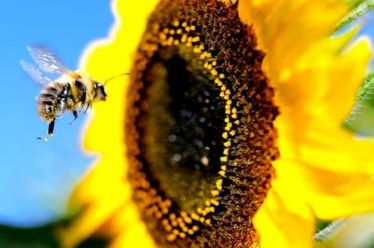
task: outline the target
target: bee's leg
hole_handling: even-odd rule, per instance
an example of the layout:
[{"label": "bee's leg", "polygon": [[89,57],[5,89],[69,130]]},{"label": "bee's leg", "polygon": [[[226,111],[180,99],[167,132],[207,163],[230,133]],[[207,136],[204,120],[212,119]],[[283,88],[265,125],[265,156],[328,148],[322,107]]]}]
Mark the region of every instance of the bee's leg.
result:
[{"label": "bee's leg", "polygon": [[68,124],[72,125],[74,121],[78,118],[78,112],[75,110],[72,111],[72,112],[74,116],[74,119]]},{"label": "bee's leg", "polygon": [[90,110],[92,107],[92,103],[90,103],[92,102],[88,103],[86,108],[84,112],[86,114],[89,108]]},{"label": "bee's leg", "polygon": [[48,133],[47,137],[39,137],[37,138],[45,141],[47,141],[52,137],[54,129],[55,119],[53,119],[49,124],[48,129]]},{"label": "bee's leg", "polygon": [[87,105],[86,109],[85,109],[84,113],[85,115],[90,107],[90,105]]}]

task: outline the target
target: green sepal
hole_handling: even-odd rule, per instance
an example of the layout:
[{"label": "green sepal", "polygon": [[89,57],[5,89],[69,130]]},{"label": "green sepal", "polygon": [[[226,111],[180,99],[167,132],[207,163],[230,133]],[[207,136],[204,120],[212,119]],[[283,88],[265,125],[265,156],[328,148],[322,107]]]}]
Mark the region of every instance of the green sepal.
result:
[{"label": "green sepal", "polygon": [[374,0],[347,0],[348,3],[351,7],[350,12],[345,16],[343,18],[338,24],[335,30],[336,31],[338,31],[346,27],[353,22],[365,14],[374,9]]},{"label": "green sepal", "polygon": [[369,136],[374,136],[374,72],[371,72],[365,79],[361,87],[358,92],[357,96],[357,100],[353,109],[349,116],[343,124],[343,126],[347,128],[353,132],[359,135],[368,137]]}]

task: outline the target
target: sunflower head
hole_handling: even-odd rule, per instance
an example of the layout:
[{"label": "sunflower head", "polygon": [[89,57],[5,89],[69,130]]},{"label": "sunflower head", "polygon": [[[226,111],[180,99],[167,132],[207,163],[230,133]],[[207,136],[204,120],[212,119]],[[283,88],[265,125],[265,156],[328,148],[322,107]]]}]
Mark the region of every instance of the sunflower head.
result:
[{"label": "sunflower head", "polygon": [[[82,181],[73,199],[73,203],[88,206],[82,215],[63,235],[63,242],[71,246],[94,233],[116,238],[111,247],[152,247],[154,241],[160,247],[249,247],[261,240],[261,247],[311,247],[315,218],[336,218],[372,208],[372,177],[371,142],[356,141],[352,135],[341,128],[341,123],[351,107],[355,90],[362,80],[370,55],[367,43],[360,41],[351,48],[347,46],[353,34],[337,39],[329,37],[336,24],[348,8],[339,0],[312,1],[302,0],[283,1],[149,0],[145,3],[134,1],[116,1],[117,25],[109,42],[95,47],[87,62],[89,72],[112,75],[122,71],[131,71],[129,80],[111,84],[106,104],[97,107],[85,140],[89,150],[100,151],[102,158],[90,174]],[[354,192],[345,189],[357,188],[355,182],[365,182],[368,186]],[[354,207],[344,208],[344,203],[357,203]],[[362,174],[353,176],[358,171]]]}]

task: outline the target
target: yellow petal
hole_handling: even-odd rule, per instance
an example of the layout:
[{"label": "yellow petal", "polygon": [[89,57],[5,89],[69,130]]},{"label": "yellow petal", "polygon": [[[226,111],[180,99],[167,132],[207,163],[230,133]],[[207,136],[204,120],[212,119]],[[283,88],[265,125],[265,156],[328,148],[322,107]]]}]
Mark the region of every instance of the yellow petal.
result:
[{"label": "yellow petal", "polygon": [[[361,39],[351,47],[345,53],[340,55],[335,53],[335,49],[330,49],[336,40],[330,40],[320,44],[320,47],[316,48],[305,53],[300,58],[298,65],[291,69],[282,71],[281,75],[278,76],[279,80],[277,86],[277,101],[282,109],[283,113],[287,114],[293,112],[306,117],[294,116],[291,121],[300,120],[304,121],[313,119],[322,114],[328,114],[330,118],[336,125],[340,125],[351,109],[355,99],[356,92],[360,85],[367,70],[371,56],[370,45],[366,39]],[[299,124],[297,121],[293,123]]]},{"label": "yellow petal", "polygon": [[[356,92],[366,72],[370,58],[370,46],[366,40],[361,40],[350,48],[345,49],[346,44],[356,31],[354,30],[344,36],[336,38],[327,38],[337,22],[346,9],[342,1],[296,1],[239,1],[239,8],[242,20],[246,20],[249,24],[253,23],[261,48],[267,53],[264,66],[275,88],[276,96],[281,113],[276,122],[279,132],[278,144],[281,156],[275,163],[277,178],[274,182],[274,189],[277,193],[278,200],[274,200],[274,192],[270,194],[255,219],[256,228],[260,231],[262,247],[312,247],[311,240],[314,227],[309,225],[313,220],[306,218],[305,214],[314,214],[321,218],[335,218],[373,209],[373,161],[371,154],[373,141],[357,139],[341,127],[342,122],[351,109]],[[291,221],[291,226],[295,223],[293,230],[288,232],[286,220],[278,220],[273,216],[284,216]],[[304,235],[298,239],[294,234],[295,230],[301,230]],[[305,225],[307,234],[302,230]],[[279,208],[282,204],[288,207]]]},{"label": "yellow petal", "polygon": [[[335,219],[347,217],[361,213],[369,212],[374,209],[374,176],[357,173],[338,173],[335,171],[330,171],[318,169],[304,164],[300,176],[304,178],[302,188],[306,198],[317,217],[323,219]],[[298,168],[292,168],[296,171]]]},{"label": "yellow petal", "polygon": [[[348,112],[354,99],[354,94],[361,82],[370,57],[370,49],[367,41],[361,41],[345,54],[338,54],[357,30],[355,27],[345,35],[337,38],[327,39],[330,34],[347,7],[343,2],[338,0],[322,1],[284,1],[240,1],[239,11],[241,18],[254,26],[259,42],[260,48],[266,52],[264,67],[270,77],[272,84],[276,87],[277,101],[281,108],[297,108],[304,107],[298,111],[309,113],[311,108],[318,108],[317,104],[326,101],[335,101],[341,103],[335,106],[331,114],[337,116],[341,122]],[[347,73],[348,69],[353,73]]]},{"label": "yellow petal", "polygon": [[340,0],[312,1],[301,0],[285,1],[287,0],[267,1],[260,0],[256,1],[245,0],[239,2],[239,13],[242,20],[247,23],[253,25],[258,38],[260,48],[265,51],[267,55],[264,62],[274,84],[276,85],[282,69],[289,67],[291,68],[297,64],[302,54],[311,49],[327,37],[344,14],[347,9],[346,4]]},{"label": "yellow petal", "polygon": [[[333,68],[332,73],[331,81],[329,85],[329,92],[323,102],[327,105],[329,113],[333,118],[332,120],[341,124],[351,109],[356,99],[355,98],[358,88],[362,84],[363,78],[368,69],[368,66],[372,58],[370,41],[366,38],[362,38],[344,52],[335,62],[335,66],[330,66]],[[319,104],[320,107],[323,104]]]},{"label": "yellow petal", "polygon": [[[294,87],[289,88],[282,85],[278,87],[278,103],[280,104],[282,113],[277,122],[281,155],[281,159],[294,160],[304,163],[312,163],[318,167],[339,171],[359,171],[372,174],[374,170],[372,165],[374,161],[371,157],[371,151],[374,147],[373,141],[369,140],[359,139],[341,127],[341,123],[349,112],[353,104],[356,90],[360,84],[367,68],[370,56],[369,46],[367,40],[359,40],[347,53],[329,59],[327,64],[309,65],[308,70],[299,70],[297,74],[292,75],[292,81],[304,81],[302,85],[292,84]],[[304,87],[304,85],[315,85],[311,87]]]},{"label": "yellow petal", "polygon": [[[105,168],[110,168],[110,164],[103,161],[96,165],[95,169],[81,182],[72,199],[71,206],[72,209],[83,208],[76,220],[66,228],[60,230],[59,235],[61,239],[61,247],[74,247],[81,241],[92,235],[113,213],[116,210],[125,202],[129,200],[129,187],[125,186],[117,175],[111,174],[112,170],[108,170]],[[112,178],[112,180],[107,180],[106,176]],[[100,184],[100,188],[96,186]]]},{"label": "yellow petal", "polygon": [[[107,90],[109,96],[107,102],[95,104],[93,114],[95,121],[90,123],[87,129],[84,144],[85,149],[101,153],[100,162],[96,162],[92,169],[79,184],[71,200],[71,205],[73,209],[84,207],[84,210],[74,222],[60,232],[62,247],[73,247],[77,244],[91,235],[113,215],[124,203],[129,201],[130,188],[126,179],[127,165],[124,159],[125,149],[123,145],[124,136],[123,132],[124,122],[124,100],[126,86],[128,82],[128,78],[118,78],[108,83]],[[143,3],[138,1],[113,1],[116,20],[109,39],[96,42],[87,49],[83,61],[83,70],[95,79],[102,80],[120,73],[129,72],[133,55],[145,27],[148,15],[158,1],[152,0]]]},{"label": "yellow petal", "polygon": [[[139,221],[139,215],[133,202],[129,199],[128,201],[124,203],[122,207],[117,210],[97,231],[97,234],[100,236],[112,238],[109,247],[135,247],[141,244],[141,247],[147,248],[156,247],[152,239],[147,231],[145,226],[143,222]],[[140,244],[139,240],[143,241]]]},{"label": "yellow petal", "polygon": [[341,218],[370,211],[374,209],[374,177],[370,175],[358,172],[360,171],[346,173],[325,169],[319,169],[314,166],[313,161],[300,163],[294,161],[280,160],[275,163],[277,174],[277,178],[274,182],[274,187],[279,191],[280,187],[286,195],[281,195],[281,198],[293,196],[287,201],[294,201],[303,202],[316,217],[323,219],[332,219]]},{"label": "yellow petal", "polygon": [[263,205],[256,214],[254,220],[255,229],[260,233],[261,248],[272,248],[276,247],[289,248],[312,248],[312,238],[314,231],[314,219],[309,210],[306,206],[300,204],[300,202],[294,201],[291,196],[287,197],[291,192],[278,192],[277,188],[270,190],[270,191]]}]

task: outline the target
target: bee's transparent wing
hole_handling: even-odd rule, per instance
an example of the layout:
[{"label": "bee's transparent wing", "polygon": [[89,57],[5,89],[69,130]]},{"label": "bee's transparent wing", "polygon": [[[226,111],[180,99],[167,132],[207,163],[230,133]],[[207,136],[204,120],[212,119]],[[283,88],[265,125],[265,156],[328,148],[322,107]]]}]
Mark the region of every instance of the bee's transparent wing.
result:
[{"label": "bee's transparent wing", "polygon": [[31,45],[33,46],[28,46],[28,50],[31,56],[35,62],[44,72],[58,74],[70,74],[74,73],[60,61],[55,54],[54,54],[47,48],[41,45]]},{"label": "bee's transparent wing", "polygon": [[44,86],[45,85],[52,81],[52,80],[41,72],[38,68],[31,64],[22,60],[21,59],[20,64],[24,71],[26,71],[29,76],[37,83]]}]

